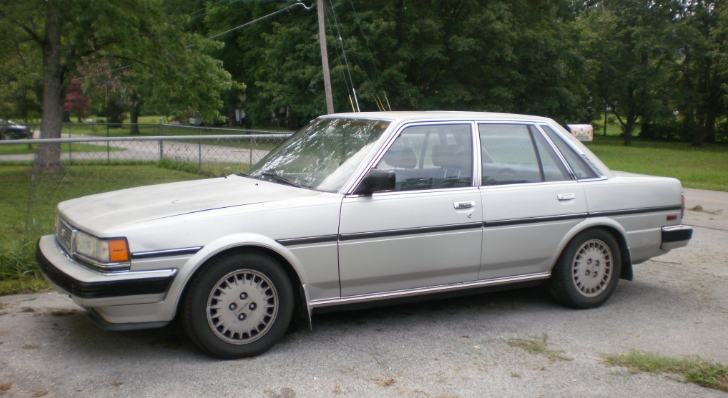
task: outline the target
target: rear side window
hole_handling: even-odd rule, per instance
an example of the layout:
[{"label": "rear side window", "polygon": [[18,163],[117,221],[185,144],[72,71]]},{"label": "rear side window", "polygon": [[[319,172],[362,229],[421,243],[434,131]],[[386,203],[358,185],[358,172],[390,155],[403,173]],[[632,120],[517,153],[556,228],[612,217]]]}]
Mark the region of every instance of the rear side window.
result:
[{"label": "rear side window", "polygon": [[497,185],[569,180],[570,176],[559,158],[538,130],[533,125],[517,124],[479,124],[479,132],[481,140],[482,166],[482,185]]},{"label": "rear side window", "polygon": [[592,170],[580,156],[574,152],[572,148],[568,146],[560,136],[548,125],[540,125],[547,135],[556,146],[564,157],[571,168],[576,175],[578,179],[584,179],[595,178],[597,177],[596,173]]}]

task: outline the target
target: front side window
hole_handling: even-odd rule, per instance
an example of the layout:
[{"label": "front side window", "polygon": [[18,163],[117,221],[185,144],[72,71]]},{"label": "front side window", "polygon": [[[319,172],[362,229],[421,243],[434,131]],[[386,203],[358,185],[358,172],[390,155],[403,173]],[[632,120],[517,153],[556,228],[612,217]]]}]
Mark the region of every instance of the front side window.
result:
[{"label": "front side window", "polygon": [[377,165],[376,169],[394,172],[396,179],[396,191],[404,191],[434,189],[471,186],[472,182],[473,159],[471,127],[468,123],[456,125],[436,125],[416,126],[405,128],[396,139]]},{"label": "front side window", "polygon": [[534,126],[522,124],[479,124],[483,164],[482,185],[498,185],[552,181],[562,181],[570,179],[566,168],[541,134]]},{"label": "front side window", "polygon": [[285,142],[271,152],[252,168],[248,175],[255,178],[328,192],[336,192],[341,189],[390,124],[386,121],[351,119],[339,119],[319,118],[300,130]]}]

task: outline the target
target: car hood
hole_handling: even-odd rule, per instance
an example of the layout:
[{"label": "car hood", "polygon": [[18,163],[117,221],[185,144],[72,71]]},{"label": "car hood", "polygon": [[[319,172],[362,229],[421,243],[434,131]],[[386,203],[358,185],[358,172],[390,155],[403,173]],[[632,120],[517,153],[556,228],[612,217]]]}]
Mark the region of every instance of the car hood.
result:
[{"label": "car hood", "polygon": [[319,192],[233,175],[228,177],[163,184],[134,188],[87,196],[62,202],[58,206],[58,212],[62,218],[76,227],[99,236],[104,236],[112,230],[143,222],[224,208],[235,207],[314,196],[320,194]]}]

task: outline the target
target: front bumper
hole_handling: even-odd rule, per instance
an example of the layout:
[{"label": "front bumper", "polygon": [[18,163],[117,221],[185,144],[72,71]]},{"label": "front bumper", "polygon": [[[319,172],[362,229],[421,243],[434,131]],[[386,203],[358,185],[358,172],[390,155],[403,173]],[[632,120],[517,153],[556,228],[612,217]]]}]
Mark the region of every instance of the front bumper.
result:
[{"label": "front bumper", "polygon": [[661,234],[661,249],[667,251],[677,248],[687,246],[692,237],[693,232],[693,228],[683,225],[674,225],[676,226],[662,227]]},{"label": "front bumper", "polygon": [[53,235],[48,235],[40,238],[36,254],[37,260],[41,271],[46,279],[59,291],[70,295],[74,302],[84,307],[94,307],[137,304],[157,303],[163,300],[177,273],[177,269],[169,269],[145,271],[102,272],[91,269],[75,260],[67,254],[57,242]]}]

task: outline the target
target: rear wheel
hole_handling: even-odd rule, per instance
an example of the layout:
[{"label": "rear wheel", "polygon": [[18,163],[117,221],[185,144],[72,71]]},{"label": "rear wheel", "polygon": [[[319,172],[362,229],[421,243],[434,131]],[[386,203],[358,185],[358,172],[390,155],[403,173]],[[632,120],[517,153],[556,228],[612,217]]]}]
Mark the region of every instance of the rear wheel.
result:
[{"label": "rear wheel", "polygon": [[183,303],[181,315],[185,330],[192,341],[201,349],[211,355],[223,358],[238,358],[258,355],[268,350],[285,334],[293,313],[293,290],[285,272],[275,260],[263,254],[255,253],[239,253],[212,260],[191,282]]},{"label": "rear wheel", "polygon": [[562,253],[553,270],[549,285],[550,294],[560,303],[573,308],[582,309],[597,307],[603,304],[612,294],[616,288],[621,269],[621,251],[615,238],[608,232],[602,229],[590,229],[575,236]]}]

